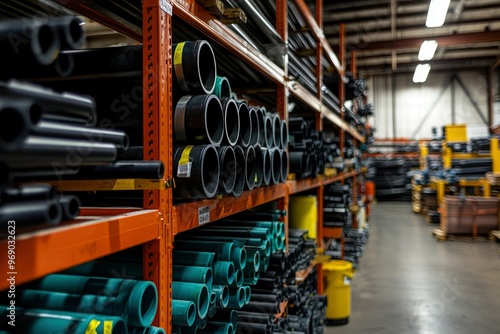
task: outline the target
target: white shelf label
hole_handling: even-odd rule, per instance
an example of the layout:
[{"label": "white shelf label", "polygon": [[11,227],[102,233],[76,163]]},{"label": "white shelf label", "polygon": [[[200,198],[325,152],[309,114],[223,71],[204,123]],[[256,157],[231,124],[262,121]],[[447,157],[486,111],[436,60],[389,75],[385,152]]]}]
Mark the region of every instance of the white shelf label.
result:
[{"label": "white shelf label", "polygon": [[161,0],[160,3],[160,8],[169,15],[172,16],[172,9],[173,11],[172,5],[170,1],[171,0]]},{"label": "white shelf label", "polygon": [[199,219],[198,218],[199,225],[205,224],[206,223],[210,221],[210,208],[207,206],[203,207],[201,207],[198,209],[198,213]]}]

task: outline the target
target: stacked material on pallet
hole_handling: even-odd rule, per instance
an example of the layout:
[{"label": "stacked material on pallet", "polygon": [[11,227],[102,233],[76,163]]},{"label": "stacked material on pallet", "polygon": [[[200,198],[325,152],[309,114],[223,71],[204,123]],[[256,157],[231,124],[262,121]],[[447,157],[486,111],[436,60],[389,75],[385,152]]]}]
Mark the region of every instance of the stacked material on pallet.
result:
[{"label": "stacked material on pallet", "polygon": [[490,173],[486,173],[486,177],[490,184],[494,186],[496,186],[500,185],[500,174],[496,174],[492,172],[488,172]]},{"label": "stacked material on pallet", "polygon": [[452,169],[460,179],[474,179],[484,177],[485,173],[492,171],[492,160],[489,158],[481,158],[477,159],[452,159]]},{"label": "stacked material on pallet", "polygon": [[419,175],[415,175],[412,179],[411,187],[412,191],[412,211],[416,213],[418,213],[422,212],[422,207],[421,196],[422,186],[418,184],[417,183],[420,177]]},{"label": "stacked material on pallet", "polygon": [[475,236],[479,234],[485,234],[489,233],[493,230],[498,230],[499,226],[498,210],[499,198],[488,198],[473,196],[460,197],[450,196],[445,196],[444,202],[441,208],[442,212],[440,228],[446,234],[467,234]]},{"label": "stacked material on pallet", "polygon": [[440,220],[440,215],[438,211],[437,193],[435,189],[424,187],[421,192],[421,202],[422,212],[426,218],[427,223],[431,224],[432,223],[438,224]]},{"label": "stacked material on pallet", "polygon": [[407,172],[410,170],[409,166],[404,159],[396,158],[398,159],[373,159],[370,164],[373,173],[374,170],[375,175],[371,174],[370,179],[374,181],[376,185],[376,196],[378,200],[399,198],[397,199],[405,198],[401,196],[408,195],[409,200],[410,190],[410,180],[407,176]]},{"label": "stacked material on pallet", "polygon": [[352,189],[350,184],[343,185],[336,183],[325,189],[323,213],[324,217],[323,225],[327,227],[341,227],[346,228],[352,226],[352,214],[349,208],[352,204]]},{"label": "stacked material on pallet", "polygon": [[350,228],[344,230],[344,259],[353,263],[353,267],[356,269],[359,263],[359,259],[362,255],[367,241],[368,235],[368,229],[358,229]]}]

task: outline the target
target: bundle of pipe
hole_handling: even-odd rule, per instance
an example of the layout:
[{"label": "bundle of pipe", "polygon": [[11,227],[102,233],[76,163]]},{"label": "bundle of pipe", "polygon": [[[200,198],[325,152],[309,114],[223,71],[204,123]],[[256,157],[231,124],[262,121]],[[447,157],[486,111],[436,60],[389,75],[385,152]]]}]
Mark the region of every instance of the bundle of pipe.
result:
[{"label": "bundle of pipe", "polygon": [[31,20],[19,19],[3,20],[0,24],[0,45],[2,49],[2,59],[11,66],[4,66],[0,74],[1,78],[5,79],[14,77],[19,78],[46,76],[65,76],[72,72],[73,66],[73,59],[59,52],[63,49],[71,50],[82,46],[85,38],[81,20],[75,16],[64,16],[60,17],[52,17],[45,20],[35,18]]},{"label": "bundle of pipe", "polygon": [[367,229],[362,229],[348,228],[343,231],[344,235],[344,247],[343,245],[344,257],[345,259],[353,263],[353,269],[358,267],[359,260],[363,253],[364,249],[367,239]]},{"label": "bundle of pipe", "polygon": [[350,183],[346,181],[346,185],[342,185],[338,183],[331,185],[325,189],[323,214],[324,218],[323,225],[330,227],[348,227],[352,225],[352,214],[349,207],[352,205],[352,189]]},{"label": "bundle of pipe", "polygon": [[291,266],[291,270],[295,272],[301,270],[306,269],[314,258],[316,254],[316,243],[314,239],[308,238],[308,231],[304,229],[289,229],[288,233],[289,237],[289,247],[288,251],[289,257],[292,253],[294,257],[294,262]]},{"label": "bundle of pipe", "polygon": [[319,131],[315,131],[311,129],[311,123],[300,117],[296,117],[289,120],[290,144],[290,171],[295,174],[295,178],[303,178],[313,176],[324,173],[325,163],[325,152],[323,148],[323,132]]},{"label": "bundle of pipe", "polygon": [[[150,326],[156,314],[158,299],[156,287],[152,282],[148,281],[91,276],[84,276],[68,274],[52,274],[34,282],[28,283],[16,292],[16,307],[22,307],[28,309],[38,309],[32,313],[48,313],[63,319],[66,314],[71,317],[85,319],[89,316],[93,319],[101,319],[112,318],[120,320],[115,322],[123,324],[115,333],[127,333],[126,326],[146,329]],[[92,267],[85,267],[75,271],[91,271]],[[106,333],[101,329],[100,333]]]},{"label": "bundle of pipe", "polygon": [[470,146],[470,151],[479,154],[486,154],[490,152],[490,144],[491,138],[487,137],[488,138],[471,138],[469,142]]},{"label": "bundle of pipe", "polygon": [[382,200],[386,199],[411,200],[411,179],[406,175],[409,170],[409,165],[405,159],[397,158],[387,159],[373,159],[372,165],[375,169],[376,173],[374,177],[370,178],[370,180],[374,181],[376,186],[376,195],[377,199]]},{"label": "bundle of pipe", "polygon": [[7,228],[9,221],[15,221],[18,228],[30,226],[38,224],[47,224],[54,225],[58,224],[62,221],[72,220],[78,216],[80,211],[80,201],[76,196],[70,195],[59,195],[53,186],[46,184],[28,184],[18,187],[8,187],[0,190],[0,217],[1,221],[0,226]]},{"label": "bundle of pipe", "polygon": [[325,168],[330,168],[334,169],[338,172],[343,171],[345,167],[344,160],[341,155],[339,139],[333,132],[323,132],[323,149],[324,155]]},{"label": "bundle of pipe", "polygon": [[476,179],[484,176],[488,172],[492,172],[492,159],[488,158],[483,158],[479,159],[452,159],[451,170],[455,173],[457,177],[465,179]]}]

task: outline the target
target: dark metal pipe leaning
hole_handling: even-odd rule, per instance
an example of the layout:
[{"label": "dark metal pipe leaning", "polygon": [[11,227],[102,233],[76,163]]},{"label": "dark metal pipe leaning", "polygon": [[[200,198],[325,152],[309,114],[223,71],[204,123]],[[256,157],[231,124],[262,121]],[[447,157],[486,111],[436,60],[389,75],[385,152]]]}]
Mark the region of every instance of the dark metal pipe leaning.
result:
[{"label": "dark metal pipe leaning", "polygon": [[235,146],[239,140],[240,132],[240,121],[239,108],[234,99],[230,98],[222,98],[221,101],[224,117],[224,137],[222,143],[228,145]]},{"label": "dark metal pipe leaning", "polygon": [[39,122],[42,113],[42,109],[40,105],[36,103],[31,99],[19,99],[1,96],[0,97],[0,152],[5,151],[12,151],[18,149],[23,145],[24,141],[29,134],[32,127]]},{"label": "dark metal pipe leaning", "polygon": [[62,211],[62,221],[70,220],[74,219],[79,215],[80,211],[81,202],[78,197],[77,197],[73,195],[61,195],[57,200],[57,201],[61,207]]},{"label": "dark metal pipe leaning", "polygon": [[47,184],[34,184],[30,185],[23,185],[19,187],[13,188],[7,188],[0,192],[0,204],[36,200],[50,200],[55,198],[57,194],[56,188],[51,185]]},{"label": "dark metal pipe leaning", "polygon": [[271,159],[271,178],[272,184],[277,184],[280,182],[281,174],[281,159],[280,154],[278,149],[274,148],[273,149],[269,149],[269,151]]},{"label": "dark metal pipe leaning", "polygon": [[172,81],[174,90],[179,90],[184,93],[201,94],[212,94],[216,81],[216,62],[213,50],[208,42],[204,40],[198,41],[188,41],[172,45],[173,55],[173,67],[172,71],[173,77]]},{"label": "dark metal pipe leaning", "polygon": [[27,201],[5,204],[0,207],[0,225],[6,228],[8,224],[8,221],[16,221],[16,227],[28,226],[38,224],[50,224],[54,225],[60,223],[62,218],[62,210],[60,205],[54,200],[39,200],[35,201]]},{"label": "dark metal pipe leaning", "polygon": [[0,97],[7,96],[25,99],[30,97],[33,101],[41,106],[43,111],[42,119],[72,123],[85,124],[93,126],[96,124],[96,115],[95,102],[92,97],[84,95],[79,95],[66,92],[62,93],[57,93],[53,90],[40,86],[15,80],[11,80],[7,83],[0,83]]},{"label": "dark metal pipe leaning", "polygon": [[245,150],[240,146],[236,146],[234,149],[236,161],[236,176],[235,183],[232,194],[236,197],[239,197],[242,193],[245,187],[246,179],[246,172],[245,174],[246,165]]},{"label": "dark metal pipe leaning", "polygon": [[252,146],[256,145],[259,142],[260,134],[259,122],[257,112],[255,108],[253,107],[249,107],[249,111],[251,127],[251,135],[249,145]]},{"label": "dark metal pipe leaning", "polygon": [[176,186],[174,189],[174,197],[179,198],[210,198],[216,195],[219,182],[220,170],[219,158],[215,147],[211,145],[199,145],[195,146],[178,146],[174,147],[173,171],[175,176]]},{"label": "dark metal pipe leaning", "polygon": [[256,155],[255,150],[253,146],[250,146],[246,149],[245,154],[245,181],[246,189],[251,190],[255,187],[255,182],[257,167]]},{"label": "dark metal pipe leaning", "polygon": [[219,99],[214,94],[208,95],[183,96],[176,105],[174,113],[174,128],[175,140],[177,144],[205,144],[220,145],[224,135],[224,116],[222,106]]},{"label": "dark metal pipe leaning", "polygon": [[279,150],[280,158],[280,182],[284,182],[287,180],[289,171],[289,162],[288,153],[285,149],[281,149]]},{"label": "dark metal pipe leaning", "polygon": [[0,23],[0,48],[2,51],[2,61],[13,66],[34,62],[43,65],[48,65],[54,61],[60,48],[60,41],[56,29],[49,25],[44,23],[37,19],[28,20],[21,18],[22,19],[4,20]]},{"label": "dark metal pipe leaning", "polygon": [[48,20],[48,25],[55,28],[55,29],[59,35],[61,49],[77,49],[81,47],[85,39],[85,34],[82,26],[84,22],[79,18],[75,16],[66,16],[64,17],[53,17]]},{"label": "dark metal pipe leaning", "polygon": [[242,148],[247,148],[250,144],[252,136],[252,124],[249,110],[248,106],[246,102],[237,102],[239,107],[240,127],[240,135],[238,143]]},{"label": "dark metal pipe leaning", "polygon": [[19,149],[8,154],[0,154],[0,160],[2,160],[12,169],[24,169],[45,168],[62,169],[66,167],[73,168],[88,165],[95,165],[112,162],[116,159],[117,151],[115,145],[102,143],[93,143],[85,141],[72,140],[54,139],[32,136],[28,136],[23,145]]},{"label": "dark metal pipe leaning", "polygon": [[126,133],[120,130],[111,130],[88,127],[71,125],[42,120],[37,125],[32,127],[31,134],[42,137],[71,139],[76,140],[87,140],[91,142],[102,143],[113,143],[117,148],[125,150],[128,149],[129,143],[129,139]]},{"label": "dark metal pipe leaning", "polygon": [[255,154],[256,167],[255,180],[255,187],[261,187],[264,182],[264,154],[260,145],[258,144],[254,146]]},{"label": "dark metal pipe leaning", "polygon": [[236,158],[234,150],[231,146],[225,146],[216,148],[219,156],[220,170],[219,185],[218,194],[228,194],[232,193],[235,185],[236,177]]}]

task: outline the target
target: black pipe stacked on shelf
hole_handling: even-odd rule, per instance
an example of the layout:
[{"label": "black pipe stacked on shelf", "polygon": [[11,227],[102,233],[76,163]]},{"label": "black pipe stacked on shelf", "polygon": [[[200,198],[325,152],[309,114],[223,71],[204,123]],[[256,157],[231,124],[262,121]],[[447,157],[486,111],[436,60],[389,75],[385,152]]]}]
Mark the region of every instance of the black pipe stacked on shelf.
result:
[{"label": "black pipe stacked on shelf", "polygon": [[352,262],[354,268],[358,268],[359,260],[362,255],[367,241],[369,230],[365,228],[364,229],[358,228],[359,229],[351,228],[347,228],[343,230],[344,241],[343,250],[344,256],[344,260]]},{"label": "black pipe stacked on shelf", "polygon": [[284,182],[288,175],[288,158],[286,149],[288,140],[288,129],[286,124],[277,113],[271,113],[261,106],[250,106],[247,101],[239,100],[231,91],[228,78],[217,76],[215,56],[210,44],[205,40],[183,42],[173,45],[174,68],[173,91],[175,108],[173,117],[174,131],[174,174],[176,182],[174,198],[181,199],[211,198],[215,196],[228,194],[238,197],[245,190],[251,190],[256,187]]},{"label": "black pipe stacked on shelf", "polygon": [[395,199],[409,201],[411,200],[411,179],[407,174],[412,167],[417,163],[409,162],[402,158],[389,158],[385,159],[370,159],[366,162],[370,167],[370,174],[367,178],[375,182],[376,197],[380,200],[389,199]]},{"label": "black pipe stacked on shelf", "polygon": [[342,185],[339,183],[335,183],[325,188],[323,214],[324,219],[323,226],[328,227],[339,227],[348,228],[352,227],[352,221],[353,217],[350,208],[352,205],[352,187],[348,179],[346,184]]},{"label": "black pipe stacked on shelf", "polygon": [[[257,293],[253,287],[269,286],[277,282],[277,278],[269,274],[268,269],[273,258],[279,253],[283,254],[285,247],[285,226],[281,220],[285,212],[280,210],[257,212],[246,211],[196,229],[176,235],[173,254],[174,273],[181,269],[186,275],[174,275],[174,283],[178,289],[189,289],[187,281],[191,280],[189,273],[202,266],[212,272],[212,279],[197,282],[198,295],[194,296],[174,291],[173,297],[174,333],[190,333],[194,331],[202,333],[214,333],[217,326],[229,334],[241,329],[244,318],[239,317],[240,312],[245,313],[258,309],[274,315],[276,306],[279,310],[279,298]],[[203,312],[198,312],[196,319],[182,322],[187,318],[179,304],[181,301],[193,302],[199,306],[199,295],[206,294]]]}]

